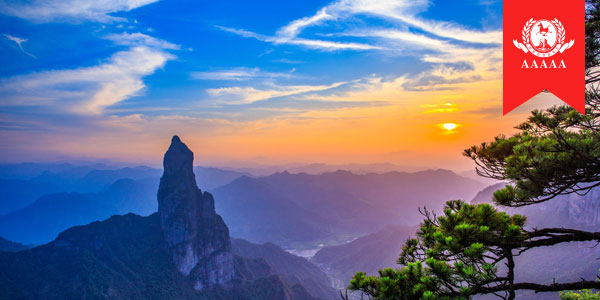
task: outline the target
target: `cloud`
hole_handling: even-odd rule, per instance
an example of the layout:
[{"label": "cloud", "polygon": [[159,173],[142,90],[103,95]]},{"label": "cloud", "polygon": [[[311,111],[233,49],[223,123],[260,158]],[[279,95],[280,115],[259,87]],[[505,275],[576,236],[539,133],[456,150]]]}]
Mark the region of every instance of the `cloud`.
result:
[{"label": "cloud", "polygon": [[111,16],[111,13],[127,11],[158,1],[159,0],[44,0],[22,1],[14,1],[0,0],[0,13],[21,18],[35,22],[41,23],[57,21],[77,22],[86,21],[86,20],[107,23],[117,21],[124,21],[125,19],[119,17]]},{"label": "cloud", "polygon": [[231,104],[243,104],[252,103],[257,101],[271,99],[271,98],[304,94],[324,91],[336,88],[348,83],[350,82],[338,82],[328,85],[301,85],[281,86],[275,85],[268,89],[260,89],[252,87],[238,87],[240,86],[207,89],[206,92],[220,102]]},{"label": "cloud", "polygon": [[339,34],[338,35],[343,36],[366,37],[372,37],[379,38],[389,44],[384,48],[393,51],[400,52],[410,47],[421,50],[423,49],[434,50],[438,52],[443,52],[450,48],[454,48],[449,42],[429,37],[422,34],[416,34],[405,30],[389,29],[369,29],[367,30],[361,30],[351,31]]},{"label": "cloud", "polygon": [[46,71],[7,78],[0,80],[0,94],[4,98],[4,106],[43,106],[50,110],[65,110],[62,112],[81,114],[101,114],[105,108],[137,95],[145,88],[142,78],[153,73],[158,69],[164,66],[167,61],[175,57],[170,54],[153,48],[138,46],[114,54],[107,60],[99,65],[74,69]]},{"label": "cloud", "polygon": [[288,73],[273,72],[269,72],[263,71],[258,68],[237,67],[237,68],[224,69],[212,71],[192,72],[191,75],[192,79],[205,80],[237,81],[246,81],[251,79],[262,78],[289,78],[293,77],[292,72]]},{"label": "cloud", "polygon": [[286,58],[280,58],[282,59],[276,59],[271,61],[274,62],[288,64],[301,64],[306,62],[299,60],[294,60]]},{"label": "cloud", "polygon": [[[385,43],[392,41],[402,41],[428,49],[435,49],[440,50],[451,45],[447,39],[478,44],[489,44],[500,45],[502,40],[502,30],[489,30],[489,31],[470,29],[458,24],[444,21],[428,20],[417,17],[417,13],[426,10],[430,3],[425,0],[341,0],[332,3],[320,9],[313,15],[297,19],[278,29],[273,36],[260,34],[242,29],[218,26],[217,28],[245,37],[275,44],[290,44],[328,51],[343,50],[372,50],[397,51],[405,48],[390,47],[386,45],[363,42],[356,42],[338,41],[299,37],[306,28],[322,26],[327,29],[328,21],[336,21],[336,26],[347,27],[346,32],[329,33],[320,31],[316,35],[331,37],[340,36],[367,37],[374,37]],[[394,25],[390,28],[357,28],[355,19],[365,16],[373,17],[393,21]],[[426,32],[428,35],[410,33],[409,28],[417,29]]]},{"label": "cloud", "polygon": [[173,44],[164,40],[159,39],[139,32],[135,33],[124,33],[118,34],[111,34],[104,37],[104,38],[112,41],[119,45],[130,46],[144,46],[162,49],[171,50],[178,50],[181,48],[180,45]]},{"label": "cloud", "polygon": [[180,46],[140,33],[109,34],[105,38],[119,45],[130,46],[127,50],[117,52],[98,65],[73,69],[44,71],[0,79],[0,94],[5,100],[2,104],[6,106],[24,106],[45,107],[45,111],[55,111],[59,113],[65,113],[91,115],[101,115],[105,108],[140,94],[145,87],[142,79],[164,66],[166,62],[176,57],[164,50],[178,50]]},{"label": "cloud", "polygon": [[294,21],[283,27],[277,31],[277,36],[284,38],[286,37],[291,38],[295,37],[306,27],[315,25],[324,22],[324,21],[334,19],[334,17],[328,14],[325,9],[321,9],[313,16],[309,17],[305,17]]},{"label": "cloud", "polygon": [[[425,95],[451,90],[458,92],[476,83],[495,82],[501,79],[502,55],[502,30],[473,29],[457,23],[423,18],[419,17],[420,13],[426,11],[431,4],[426,0],[339,0],[320,8],[313,14],[293,20],[276,30],[272,36],[237,28],[216,26],[220,29],[243,37],[255,39],[277,45],[296,45],[311,49],[331,51],[354,50],[376,52],[385,56],[412,56],[423,62],[419,71],[414,71],[399,75],[374,75],[359,79],[342,89],[324,89],[318,93],[318,99],[324,101],[360,101],[374,95],[373,101],[386,101],[399,104],[406,94],[416,99],[418,94]],[[206,90],[210,95],[224,102],[233,103],[251,103],[266,99],[294,95],[293,99],[310,99],[313,92],[302,93],[304,86],[295,85],[287,86],[278,85],[273,88],[266,88],[259,82],[253,82],[251,86],[239,86],[218,88]],[[246,80],[254,74],[230,74],[233,80]],[[371,21],[379,18],[379,22]]]},{"label": "cloud", "polygon": [[347,50],[369,50],[380,49],[380,47],[362,43],[346,42],[339,42],[323,40],[298,38],[299,37],[279,36],[268,36],[241,29],[232,28],[220,26],[215,26],[218,28],[227,32],[233,33],[248,38],[254,38],[260,41],[276,44],[286,44],[302,46],[313,49],[317,49],[326,51]]},{"label": "cloud", "polygon": [[475,43],[493,43],[500,44],[502,40],[502,30],[485,31],[469,29],[455,23],[417,18],[416,13],[425,10],[429,5],[429,1],[423,0],[342,0],[333,3],[323,8],[312,17],[302,19],[315,20],[309,24],[303,24],[303,28],[311,26],[318,25],[320,19],[314,17],[325,14],[333,19],[347,19],[354,16],[364,14],[399,21],[408,25],[428,32],[438,36],[463,41]]},{"label": "cloud", "polygon": [[20,50],[29,56],[34,57],[32,58],[37,58],[36,56],[28,52],[23,48],[22,44],[28,41],[27,40],[27,39],[16,37],[8,34],[4,34],[5,38],[15,43]]}]

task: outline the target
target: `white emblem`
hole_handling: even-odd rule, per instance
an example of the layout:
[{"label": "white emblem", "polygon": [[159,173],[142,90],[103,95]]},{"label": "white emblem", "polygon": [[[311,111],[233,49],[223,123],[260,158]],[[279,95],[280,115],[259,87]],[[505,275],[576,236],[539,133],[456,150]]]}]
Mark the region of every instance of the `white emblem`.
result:
[{"label": "white emblem", "polygon": [[513,43],[516,47],[524,51],[524,53],[530,52],[537,57],[550,57],[554,55],[558,52],[562,53],[574,45],[574,39],[567,43],[565,43],[565,30],[562,24],[558,19],[550,20],[535,20],[532,18],[526,22],[522,31],[522,44],[515,39]]}]

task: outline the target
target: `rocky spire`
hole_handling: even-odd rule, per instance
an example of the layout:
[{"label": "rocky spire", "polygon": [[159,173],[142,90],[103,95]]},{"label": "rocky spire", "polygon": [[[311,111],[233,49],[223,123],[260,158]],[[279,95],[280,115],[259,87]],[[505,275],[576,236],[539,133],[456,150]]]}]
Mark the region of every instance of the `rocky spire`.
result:
[{"label": "rocky spire", "polygon": [[196,290],[209,285],[226,283],[232,278],[234,273],[230,239],[228,228],[222,219],[215,211],[214,200],[211,194],[202,191],[197,187],[193,170],[193,152],[182,142],[178,136],[174,136],[170,146],[164,157],[164,172],[160,182],[158,193],[159,214],[164,237],[167,245],[172,254],[174,263],[180,272],[192,278]]}]

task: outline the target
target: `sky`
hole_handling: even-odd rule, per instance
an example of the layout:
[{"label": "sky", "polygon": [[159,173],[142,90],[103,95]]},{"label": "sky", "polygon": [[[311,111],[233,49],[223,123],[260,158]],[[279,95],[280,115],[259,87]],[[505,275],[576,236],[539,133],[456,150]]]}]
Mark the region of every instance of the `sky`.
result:
[{"label": "sky", "polygon": [[514,126],[523,121],[531,108],[557,103],[555,97],[543,93],[521,108],[502,117],[502,1],[485,0],[447,1],[411,0],[255,1],[106,0],[48,0],[0,1],[0,162],[51,161],[74,159],[105,159],[157,165],[174,134],[178,135],[194,150],[197,164],[212,165],[315,163],[388,163],[435,168],[466,169],[474,165],[461,155],[463,149],[502,134],[514,133]]}]

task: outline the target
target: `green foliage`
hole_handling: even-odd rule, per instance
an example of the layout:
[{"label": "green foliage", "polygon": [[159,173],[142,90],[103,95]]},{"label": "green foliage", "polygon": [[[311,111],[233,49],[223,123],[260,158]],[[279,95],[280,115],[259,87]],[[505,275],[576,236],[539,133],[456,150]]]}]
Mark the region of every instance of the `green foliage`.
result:
[{"label": "green foliage", "polygon": [[[374,299],[468,299],[477,294],[504,293],[503,299],[514,299],[516,289],[527,289],[537,291],[558,291],[566,289],[600,288],[600,282],[582,280],[562,285],[558,284],[543,285],[532,283],[515,283],[513,251],[518,255],[532,248],[574,241],[600,241],[600,232],[589,232],[564,228],[545,228],[529,232],[524,229],[526,217],[518,215],[510,216],[486,204],[470,205],[460,201],[448,201],[444,209],[444,215],[437,217],[425,210],[425,219],[415,239],[408,239],[397,262],[405,266],[395,270],[387,269],[380,271],[378,277],[357,273],[351,282],[349,289],[360,291]],[[563,194],[586,192],[600,184],[600,89],[597,84],[600,80],[600,72],[597,67],[600,60],[600,0],[586,0],[586,81],[589,85],[586,91],[586,115],[581,114],[568,106],[557,106],[543,111],[535,110],[525,122],[516,127],[520,132],[509,137],[501,135],[488,143],[483,143],[465,150],[464,155],[476,161],[478,175],[501,180],[509,180],[513,183],[494,193],[494,199],[497,204],[516,207],[543,202]],[[561,292],[561,299],[598,299],[599,295],[588,290],[576,292]],[[506,274],[498,275],[498,263],[506,264]]]},{"label": "green foliage", "polygon": [[493,141],[469,148],[463,153],[477,163],[479,175],[502,180],[513,180],[514,184],[494,193],[494,199],[498,204],[508,206],[521,206],[545,201],[559,195],[588,190],[597,185],[600,178],[600,130],[595,109],[589,108],[585,116],[566,106],[561,106],[542,111],[534,111],[527,121],[517,127],[521,132],[510,137],[500,136]]},{"label": "green foliage", "polygon": [[504,282],[497,275],[497,264],[509,254],[511,250],[520,246],[528,238],[528,233],[523,229],[526,218],[520,215],[511,216],[494,208],[487,204],[472,205],[459,201],[448,201],[445,206],[444,215],[436,217],[428,212],[424,213],[427,217],[417,234],[418,238],[407,241],[398,262],[406,267],[395,269],[380,270],[378,276],[368,276],[361,272],[357,273],[351,281],[349,289],[361,291],[374,299],[467,299],[471,296],[482,291],[490,284]]},{"label": "green foliage", "polygon": [[[585,30],[586,34],[585,45],[586,51],[585,53],[586,69],[590,69],[593,67],[598,65],[598,60],[600,56],[600,6],[598,1],[586,0],[586,17]],[[588,76],[590,75],[588,71]]]},{"label": "green foliage", "polygon": [[535,110],[525,122],[516,127],[520,132],[510,137],[499,136],[493,141],[466,149],[464,155],[473,159],[477,163],[479,175],[502,180],[510,180],[515,183],[495,193],[493,198],[497,204],[508,206],[520,206],[538,203],[551,199],[558,195],[585,192],[600,184],[600,123],[598,119],[600,115],[600,94],[598,88],[600,77],[600,71],[597,67],[600,59],[600,0],[586,0],[586,40],[586,49],[586,112],[584,116],[567,105],[553,107],[546,110]]},{"label": "green foliage", "polygon": [[594,293],[590,290],[582,290],[580,291],[572,291],[560,292],[560,296],[561,300],[600,300],[600,292]]}]

